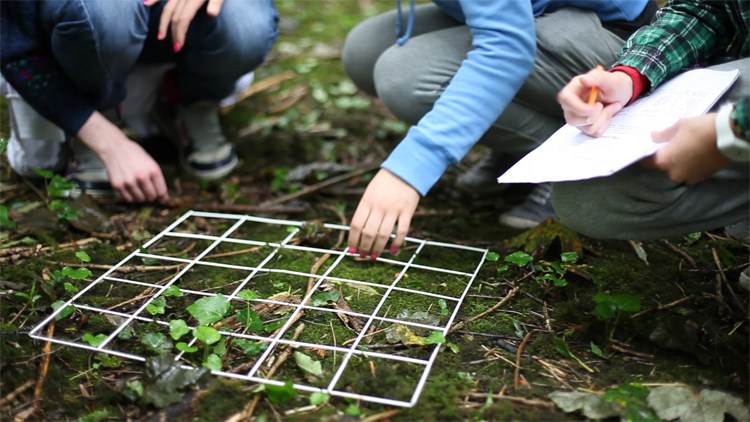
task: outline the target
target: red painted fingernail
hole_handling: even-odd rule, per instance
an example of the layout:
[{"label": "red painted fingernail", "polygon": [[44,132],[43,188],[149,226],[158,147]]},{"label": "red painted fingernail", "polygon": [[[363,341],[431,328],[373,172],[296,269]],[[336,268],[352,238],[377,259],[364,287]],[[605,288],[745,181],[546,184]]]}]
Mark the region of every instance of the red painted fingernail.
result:
[{"label": "red painted fingernail", "polygon": [[398,249],[396,247],[392,247],[391,249],[390,247],[390,253],[394,255],[396,255],[398,253]]},{"label": "red painted fingernail", "polygon": [[377,254],[371,254],[370,259],[374,261],[375,260],[379,257],[378,256]]},{"label": "red painted fingernail", "polygon": [[175,42],[173,46],[173,50],[175,53],[179,52],[181,48],[181,44],[177,42]]},{"label": "red painted fingernail", "polygon": [[144,5],[148,5],[149,1],[150,0],[144,0],[143,3]]},{"label": "red painted fingernail", "polygon": [[162,40],[164,37],[163,33],[160,30],[157,34],[157,39]]},{"label": "red painted fingernail", "polygon": [[357,252],[356,248],[352,247],[349,247],[348,252],[351,254],[355,254]]},{"label": "red painted fingernail", "polygon": [[359,256],[360,259],[364,259],[366,255],[364,253],[360,253]]}]

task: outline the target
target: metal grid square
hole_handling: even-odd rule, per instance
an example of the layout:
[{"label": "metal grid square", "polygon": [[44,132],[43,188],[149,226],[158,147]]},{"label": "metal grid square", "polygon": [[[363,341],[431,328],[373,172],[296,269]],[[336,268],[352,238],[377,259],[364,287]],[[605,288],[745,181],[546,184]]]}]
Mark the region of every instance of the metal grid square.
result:
[{"label": "metal grid square", "polygon": [[[228,371],[212,371],[216,375],[283,386],[283,380],[295,371],[294,362],[289,362],[271,377],[265,377],[265,370],[279,349],[290,347],[306,355],[332,356],[323,362],[325,376],[294,384],[295,389],[363,400],[394,406],[411,407],[416,403],[440,348],[440,344],[407,349],[398,353],[383,352],[374,346],[385,342],[382,326],[397,324],[413,330],[447,333],[487,254],[487,250],[458,245],[407,238],[412,248],[391,259],[379,256],[376,262],[364,262],[346,251],[297,245],[292,240],[306,227],[304,222],[272,219],[241,215],[189,211],[152,239],[111,268],[37,325],[30,334],[33,338],[136,360],[145,361],[142,345],[126,334],[145,328],[168,334],[170,316],[150,313],[146,310],[155,299],[168,301],[174,309],[181,309],[200,298],[224,295],[236,311],[252,302],[254,306],[284,307],[292,313],[287,318],[269,319],[263,322],[276,325],[274,330],[261,335],[227,326],[218,327],[221,336],[232,340],[231,347],[254,342],[259,353],[255,359]],[[75,313],[107,338],[95,347],[81,340],[81,330],[57,330],[52,337],[45,336],[45,329],[64,309],[73,306]],[[316,305],[311,299],[333,285],[356,300],[349,310]],[[331,336],[293,336],[301,312],[310,323],[331,325]],[[150,266],[172,270],[177,274],[151,273],[134,276],[117,270],[127,265]],[[428,323],[410,318],[417,310],[408,308],[416,299],[431,309],[439,309]],[[371,380],[389,372],[399,374],[397,385],[373,389]],[[362,327],[359,331],[336,329],[333,323],[345,318],[357,320]],[[188,367],[196,367],[197,361],[181,351],[175,358]],[[312,274],[311,266],[322,254],[331,254],[324,266]],[[441,267],[447,256],[460,257],[459,269]],[[243,289],[251,289],[261,296],[248,301],[237,296]],[[323,228],[342,234],[349,227],[324,223]],[[184,296],[174,298],[164,294],[172,286],[178,286]],[[273,295],[279,288],[286,288],[289,294]],[[202,276],[211,270],[212,277]],[[184,249],[185,240],[191,245]]]}]

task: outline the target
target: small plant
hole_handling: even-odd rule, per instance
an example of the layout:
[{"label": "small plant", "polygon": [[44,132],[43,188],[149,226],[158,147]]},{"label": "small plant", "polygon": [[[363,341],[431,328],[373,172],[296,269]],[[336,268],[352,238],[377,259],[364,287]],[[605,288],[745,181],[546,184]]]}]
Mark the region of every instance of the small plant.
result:
[{"label": "small plant", "polygon": [[[497,267],[498,271],[503,272],[509,270],[510,266],[513,265],[519,268],[524,268],[531,264],[531,267],[535,274],[533,278],[539,282],[545,283],[549,282],[558,287],[565,287],[568,283],[565,278],[566,272],[578,261],[578,254],[575,252],[563,252],[560,256],[560,261],[554,261],[550,262],[541,260],[536,264],[533,264],[534,258],[530,255],[522,251],[517,251],[505,257],[504,262],[507,263]],[[488,254],[488,260],[492,261],[496,261],[500,258],[496,253]]]},{"label": "small plant", "polygon": [[641,308],[641,298],[635,295],[629,294],[611,294],[603,292],[598,292],[592,299],[596,304],[593,313],[598,319],[605,322],[605,334],[606,342],[609,343],[613,337],[615,329],[620,317],[623,312],[638,312]]},{"label": "small plant", "polygon": [[45,199],[46,204],[49,210],[55,212],[58,217],[63,220],[72,220],[77,218],[77,214],[68,201],[60,198],[67,197],[70,190],[76,187],[75,183],[67,180],[61,176],[47,170],[36,169],[35,172],[44,179],[47,196]]}]

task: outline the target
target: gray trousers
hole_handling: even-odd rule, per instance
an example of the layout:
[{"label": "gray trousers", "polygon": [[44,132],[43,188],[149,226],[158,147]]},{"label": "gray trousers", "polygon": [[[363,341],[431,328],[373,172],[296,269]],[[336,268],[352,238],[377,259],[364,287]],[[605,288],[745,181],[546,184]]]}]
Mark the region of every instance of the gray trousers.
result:
[{"label": "gray trousers", "polygon": [[[393,114],[407,123],[414,124],[432,108],[472,47],[470,28],[445,15],[436,5],[428,4],[416,7],[413,34],[403,46],[395,46],[395,12],[384,13],[366,20],[354,28],[348,35],[343,51],[343,63],[346,71],[358,88],[372,95],[377,95]],[[611,64],[624,41],[601,26],[598,17],[592,12],[569,8],[546,14],[536,19],[537,53],[533,71],[513,100],[480,141],[498,154],[523,155],[539,145],[564,124],[562,111],[555,98],[558,91],[574,76],[600,65]]]},{"label": "gray trousers", "polygon": [[[597,238],[644,240],[676,236],[719,228],[748,220],[750,213],[750,163],[736,163],[729,168],[722,170],[709,180],[693,185],[673,183],[666,173],[634,164],[611,176],[581,181],[554,184],[552,192],[553,205],[561,220],[576,231]],[[750,58],[711,67],[719,70],[740,69],[740,78],[717,105],[750,93]]]}]

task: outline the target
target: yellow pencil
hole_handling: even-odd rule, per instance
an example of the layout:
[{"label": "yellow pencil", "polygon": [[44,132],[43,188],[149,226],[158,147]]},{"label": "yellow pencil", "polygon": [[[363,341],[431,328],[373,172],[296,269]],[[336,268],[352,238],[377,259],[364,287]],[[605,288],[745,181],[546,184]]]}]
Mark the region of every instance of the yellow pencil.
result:
[{"label": "yellow pencil", "polygon": [[[591,105],[595,104],[597,100],[598,92],[599,90],[597,86],[593,86],[590,92],[590,94],[588,100],[588,104]],[[604,69],[601,65],[597,65],[595,69],[602,70]]]}]

